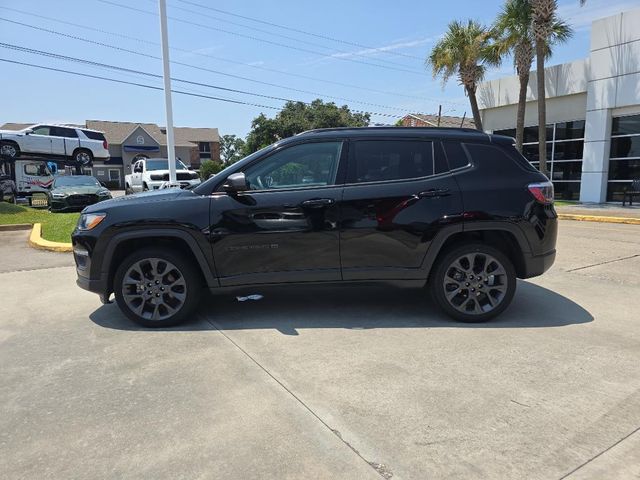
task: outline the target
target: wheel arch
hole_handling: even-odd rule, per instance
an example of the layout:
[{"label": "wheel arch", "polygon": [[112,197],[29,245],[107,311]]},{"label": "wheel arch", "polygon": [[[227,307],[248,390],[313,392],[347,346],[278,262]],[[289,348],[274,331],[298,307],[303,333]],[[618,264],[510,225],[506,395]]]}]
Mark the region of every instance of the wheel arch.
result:
[{"label": "wheel arch", "polygon": [[476,242],[481,242],[496,248],[505,254],[513,264],[518,278],[525,278],[527,270],[525,256],[530,253],[530,246],[523,233],[516,225],[504,224],[496,222],[489,224],[465,224],[463,229],[448,232],[434,239],[425,259],[423,267],[429,273],[439,258],[448,251],[461,243]]},{"label": "wheel arch", "polygon": [[112,293],[114,276],[118,266],[128,255],[142,248],[149,247],[165,247],[174,249],[191,260],[196,268],[201,274],[206,285],[210,288],[219,286],[218,281],[205,255],[195,239],[189,234],[183,231],[166,229],[147,229],[143,231],[125,232],[118,234],[111,239],[105,251],[102,263],[102,275],[106,280],[107,291]]}]

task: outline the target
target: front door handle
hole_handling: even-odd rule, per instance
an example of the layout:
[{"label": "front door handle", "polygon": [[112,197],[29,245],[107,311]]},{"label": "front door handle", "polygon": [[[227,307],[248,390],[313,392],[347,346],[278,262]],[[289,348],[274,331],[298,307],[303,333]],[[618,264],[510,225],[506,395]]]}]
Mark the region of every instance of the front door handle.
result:
[{"label": "front door handle", "polygon": [[418,198],[432,198],[443,197],[451,195],[450,191],[451,190],[446,188],[442,189],[438,189],[434,188],[433,189],[429,189],[425,191],[423,191],[417,194]]},{"label": "front door handle", "polygon": [[317,199],[311,199],[301,202],[300,206],[304,208],[320,208],[324,207],[329,206],[335,203],[335,200],[330,198],[319,198]]}]

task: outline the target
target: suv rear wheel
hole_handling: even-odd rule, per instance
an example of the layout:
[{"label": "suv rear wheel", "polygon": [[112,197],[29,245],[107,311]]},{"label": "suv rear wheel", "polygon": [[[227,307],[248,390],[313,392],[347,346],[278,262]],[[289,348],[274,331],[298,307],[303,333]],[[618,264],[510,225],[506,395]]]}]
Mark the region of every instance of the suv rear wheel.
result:
[{"label": "suv rear wheel", "polygon": [[84,149],[79,149],[74,152],[73,156],[73,160],[79,165],[84,166],[88,166],[92,164],[93,160],[93,155],[90,150]]},{"label": "suv rear wheel", "polygon": [[5,141],[7,142],[0,142],[0,155],[12,158],[16,158],[20,156],[20,149],[18,145],[14,142]]},{"label": "suv rear wheel", "polygon": [[187,319],[197,305],[202,288],[199,273],[190,261],[172,250],[161,248],[147,248],[133,253],[122,262],[115,273],[114,282],[114,291],[117,304],[128,318],[145,327],[165,327],[174,325]]},{"label": "suv rear wheel", "polygon": [[511,303],[516,287],[516,275],[514,266],[507,256],[500,251],[490,246],[479,243],[471,243],[455,247],[447,252],[437,263],[429,282],[430,293],[438,306],[447,314],[457,320],[465,322],[480,322],[488,320],[503,312]]}]

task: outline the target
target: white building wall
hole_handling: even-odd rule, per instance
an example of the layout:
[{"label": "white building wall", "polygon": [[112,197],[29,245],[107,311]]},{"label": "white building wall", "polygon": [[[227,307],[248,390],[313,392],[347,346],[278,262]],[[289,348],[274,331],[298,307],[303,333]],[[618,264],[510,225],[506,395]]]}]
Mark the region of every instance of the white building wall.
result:
[{"label": "white building wall", "polygon": [[[611,124],[612,115],[640,113],[640,17],[640,8],[595,21],[592,26],[589,58],[546,68],[547,123],[585,119],[585,135],[580,200],[584,202],[603,202],[606,198],[609,162]],[[515,127],[519,83],[516,75],[483,83],[478,89],[478,99],[485,128],[489,131]],[[531,73],[528,87],[525,125],[537,125],[537,93],[535,72]]]}]

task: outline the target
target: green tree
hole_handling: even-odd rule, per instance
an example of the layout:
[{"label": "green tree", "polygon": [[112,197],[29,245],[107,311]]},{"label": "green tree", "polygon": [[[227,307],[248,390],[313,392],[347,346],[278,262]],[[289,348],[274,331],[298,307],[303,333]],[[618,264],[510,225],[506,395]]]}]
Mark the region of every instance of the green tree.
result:
[{"label": "green tree", "polygon": [[[494,27],[497,49],[501,55],[509,54],[513,55],[514,65],[520,85],[517,110],[516,127],[516,148],[522,153],[527,91],[532,63],[534,58],[535,48],[535,38],[533,24],[532,4],[531,0],[507,0],[497,18]],[[549,57],[551,53],[551,45],[564,42],[572,35],[571,27],[554,17],[551,27],[545,56]]]},{"label": "green tree", "polygon": [[245,141],[235,135],[223,135],[220,139],[220,154],[221,160],[224,165],[230,165],[244,157]]},{"label": "green tree", "polygon": [[199,171],[200,176],[202,181],[206,180],[211,176],[216,174],[221,171],[223,167],[220,163],[209,160],[204,160],[201,164]]},{"label": "green tree", "polygon": [[476,93],[478,83],[483,79],[487,66],[497,66],[500,62],[500,57],[492,42],[492,31],[483,25],[472,20],[466,22],[454,21],[450,23],[446,32],[441,40],[435,45],[426,61],[427,65],[431,66],[434,78],[440,76],[445,84],[452,76],[457,76],[460,84],[464,87],[466,93],[469,98],[476,128],[483,131],[482,122],[477,102]]},{"label": "green tree", "polygon": [[[532,20],[535,39],[537,87],[538,110],[539,164],[540,171],[547,175],[546,156],[546,107],[545,76],[544,67],[550,39],[552,36],[553,26],[557,19],[557,0],[531,0]],[[579,0],[580,5],[583,6],[586,0]]]},{"label": "green tree", "polygon": [[273,119],[261,114],[252,121],[251,130],[247,137],[245,154],[252,153],[281,139],[289,137],[307,130],[319,128],[352,127],[359,127],[368,126],[371,116],[367,113],[352,112],[346,105],[339,107],[332,102],[325,103],[319,98],[309,104],[301,102],[287,102],[281,111]]}]

